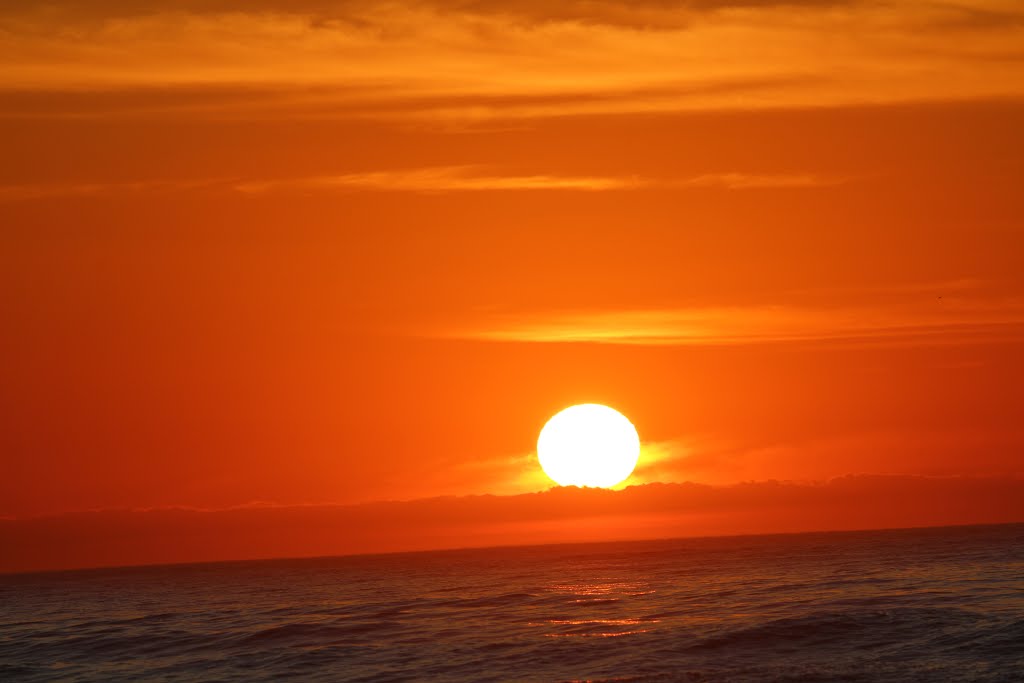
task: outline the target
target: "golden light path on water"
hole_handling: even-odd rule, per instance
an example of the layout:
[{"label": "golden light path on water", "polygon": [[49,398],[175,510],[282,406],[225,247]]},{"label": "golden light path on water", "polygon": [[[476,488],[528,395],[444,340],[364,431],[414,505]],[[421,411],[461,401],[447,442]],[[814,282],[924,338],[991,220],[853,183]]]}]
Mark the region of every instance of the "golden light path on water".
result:
[{"label": "golden light path on water", "polygon": [[[531,627],[554,627],[544,636],[554,638],[613,638],[649,632],[654,624],[660,623],[661,619],[653,617],[596,617],[589,618],[553,618],[538,622],[530,622]],[[641,581],[625,581],[610,579],[596,579],[592,581],[553,584],[547,587],[548,591],[568,597],[575,604],[599,606],[603,604],[617,607],[623,598],[635,598],[657,593],[648,583]]]}]

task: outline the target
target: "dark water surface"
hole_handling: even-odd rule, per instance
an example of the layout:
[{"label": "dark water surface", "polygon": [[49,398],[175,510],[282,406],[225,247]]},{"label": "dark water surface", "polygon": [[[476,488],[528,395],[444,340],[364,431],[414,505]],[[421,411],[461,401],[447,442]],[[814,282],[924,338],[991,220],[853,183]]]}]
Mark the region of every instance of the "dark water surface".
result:
[{"label": "dark water surface", "polygon": [[406,680],[501,681],[613,680],[754,681],[1024,681],[1024,525],[702,539],[455,551],[395,555],[99,570],[0,577],[0,681],[324,680],[402,681]]}]

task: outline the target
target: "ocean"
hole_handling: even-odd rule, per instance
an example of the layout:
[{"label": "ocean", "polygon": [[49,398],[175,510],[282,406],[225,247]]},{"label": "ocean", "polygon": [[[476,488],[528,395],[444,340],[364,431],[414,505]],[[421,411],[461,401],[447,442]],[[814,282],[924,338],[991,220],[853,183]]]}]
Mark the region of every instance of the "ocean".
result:
[{"label": "ocean", "polygon": [[1024,681],[1024,525],[990,526],[712,538],[464,550],[384,555],[90,570],[0,576],[0,680],[7,681],[620,681]]}]

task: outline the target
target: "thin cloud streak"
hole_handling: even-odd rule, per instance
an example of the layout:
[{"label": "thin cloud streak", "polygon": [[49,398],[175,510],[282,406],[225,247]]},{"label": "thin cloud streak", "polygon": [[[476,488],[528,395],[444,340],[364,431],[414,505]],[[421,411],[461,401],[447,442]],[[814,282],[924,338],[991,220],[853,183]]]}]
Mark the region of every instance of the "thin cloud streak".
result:
[{"label": "thin cloud streak", "polygon": [[247,193],[262,193],[270,191],[293,190],[321,191],[344,190],[364,190],[410,192],[478,191],[486,190],[587,190],[591,191],[631,189],[641,186],[645,183],[637,179],[608,177],[533,175],[508,176],[494,175],[475,175],[472,167],[460,167],[456,166],[385,172],[375,172],[237,184],[234,189]]},{"label": "thin cloud streak", "polygon": [[844,180],[823,178],[812,175],[760,174],[729,173],[700,175],[691,178],[673,179],[644,178],[635,176],[619,177],[533,175],[504,175],[490,174],[484,169],[471,166],[455,166],[396,171],[363,173],[238,184],[235,189],[248,193],[290,190],[310,190],[329,191],[338,189],[422,192],[520,190],[585,190],[589,191],[684,188],[719,188],[733,190],[768,188],[793,188],[824,187],[839,184]]},{"label": "thin cloud streak", "polygon": [[509,316],[428,335],[432,336],[501,342],[622,344],[633,345],[729,345],[806,342],[850,341],[899,344],[908,339],[929,339],[953,343],[1024,337],[1024,304],[1016,301],[984,306],[951,300],[925,307],[894,309],[847,308],[819,309],[784,306],[715,307],[666,310],[638,310]]},{"label": "thin cloud streak", "polygon": [[287,192],[344,192],[377,191],[422,193],[493,191],[623,191],[643,189],[706,188],[730,190],[828,187],[845,181],[808,175],[786,175],[729,173],[704,175],[681,179],[599,176],[560,176],[544,174],[505,175],[474,166],[446,166],[393,171],[379,171],[288,179],[251,180],[210,179],[193,181],[177,180],[101,183],[28,184],[0,186],[0,202],[21,201],[52,198],[132,196],[142,194],[160,194],[200,190],[205,191],[234,192],[250,195]]}]

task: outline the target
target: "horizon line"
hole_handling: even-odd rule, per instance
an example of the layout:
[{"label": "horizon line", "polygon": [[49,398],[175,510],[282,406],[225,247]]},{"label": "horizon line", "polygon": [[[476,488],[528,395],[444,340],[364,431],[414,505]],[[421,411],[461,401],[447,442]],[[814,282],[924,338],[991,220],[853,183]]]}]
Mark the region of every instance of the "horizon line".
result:
[{"label": "horizon line", "polygon": [[1024,526],[1024,518],[1018,521],[1003,522],[923,525],[918,526],[864,527],[775,532],[706,534],[702,535],[612,539],[596,541],[570,541],[550,543],[516,543],[475,546],[462,546],[432,549],[345,553],[328,555],[304,555],[184,562],[101,565],[83,567],[21,571],[7,571],[0,568],[0,581],[10,577],[94,572],[113,570],[132,570],[193,567],[233,564],[327,560],[452,553],[471,551],[614,545],[712,539],[805,536],[815,534],[835,535],[877,532],[917,531],[931,529],[957,529],[1014,526]]}]

